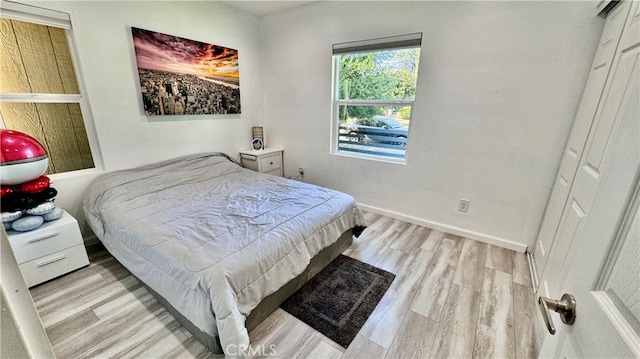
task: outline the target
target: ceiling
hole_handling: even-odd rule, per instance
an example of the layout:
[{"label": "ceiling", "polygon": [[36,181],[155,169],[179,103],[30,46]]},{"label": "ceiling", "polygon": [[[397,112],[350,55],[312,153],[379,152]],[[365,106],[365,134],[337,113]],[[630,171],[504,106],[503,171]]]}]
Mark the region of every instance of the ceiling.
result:
[{"label": "ceiling", "polygon": [[257,16],[264,16],[311,4],[320,1],[313,0],[291,1],[287,0],[273,1],[257,1],[228,0],[226,1],[218,1],[221,3]]}]

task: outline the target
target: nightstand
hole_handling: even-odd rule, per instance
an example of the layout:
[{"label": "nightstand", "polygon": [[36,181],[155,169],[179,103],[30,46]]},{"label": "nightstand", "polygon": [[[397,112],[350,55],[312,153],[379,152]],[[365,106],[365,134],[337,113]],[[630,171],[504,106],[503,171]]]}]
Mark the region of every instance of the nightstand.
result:
[{"label": "nightstand", "polygon": [[283,150],[276,148],[267,148],[262,150],[252,150],[240,151],[240,156],[242,163],[245,167],[258,172],[283,177],[283,167],[282,162]]},{"label": "nightstand", "polygon": [[9,241],[14,253],[17,262],[27,287],[31,287],[82,267],[89,265],[89,261],[77,220],[65,211],[62,217],[55,221],[47,222],[37,229],[27,232],[7,231]]}]

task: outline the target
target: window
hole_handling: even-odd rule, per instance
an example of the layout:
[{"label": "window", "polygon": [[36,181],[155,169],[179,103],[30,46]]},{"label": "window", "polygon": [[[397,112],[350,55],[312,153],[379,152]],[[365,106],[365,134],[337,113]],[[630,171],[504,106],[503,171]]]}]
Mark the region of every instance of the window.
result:
[{"label": "window", "polygon": [[408,143],[412,109],[414,103],[420,53],[421,33],[372,40],[335,44],[333,48],[334,83],[333,92],[333,125],[332,148],[334,153],[371,159],[406,163],[406,148]]},{"label": "window", "polygon": [[34,137],[46,148],[49,155],[49,167],[46,174],[53,174],[91,168],[95,167],[84,120],[89,116],[88,107],[82,94],[77,79],[72,54],[70,50],[71,28],[69,16],[63,13],[3,1],[1,23],[2,27],[0,57],[0,113],[1,127],[19,131]]}]

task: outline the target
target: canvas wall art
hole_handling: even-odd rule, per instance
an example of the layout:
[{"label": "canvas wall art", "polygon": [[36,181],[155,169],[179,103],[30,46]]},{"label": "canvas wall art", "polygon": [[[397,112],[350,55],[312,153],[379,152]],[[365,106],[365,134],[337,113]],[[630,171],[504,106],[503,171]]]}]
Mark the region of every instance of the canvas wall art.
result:
[{"label": "canvas wall art", "polygon": [[241,112],[238,55],[238,50],[133,27],[131,27],[145,114],[149,116],[158,115],[237,114]]}]

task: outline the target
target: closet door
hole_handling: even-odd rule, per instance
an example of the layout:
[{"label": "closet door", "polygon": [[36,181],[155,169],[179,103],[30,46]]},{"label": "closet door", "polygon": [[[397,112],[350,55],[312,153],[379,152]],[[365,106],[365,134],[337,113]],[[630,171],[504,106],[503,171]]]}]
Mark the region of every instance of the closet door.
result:
[{"label": "closet door", "polygon": [[[599,43],[576,115],[573,126],[561,163],[556,179],[536,241],[534,256],[536,271],[539,285],[544,283],[543,274],[548,266],[550,254],[562,247],[560,243],[562,237],[566,237],[566,233],[560,233],[559,228],[564,213],[569,210],[575,210],[574,204],[568,201],[570,192],[573,186],[578,167],[582,159],[587,140],[604,92],[630,6],[631,1],[626,1],[613,8],[608,14]],[[564,256],[566,253],[556,255]]]},{"label": "closet door", "polygon": [[[571,206],[583,210],[566,210],[560,231],[570,234],[571,245],[564,263],[557,263],[553,250],[547,267],[555,268],[556,275],[567,277],[554,287],[550,286],[550,298],[557,299],[564,292],[575,296],[577,311],[575,323],[571,326],[563,325],[556,314],[552,314],[558,332],[554,335],[546,335],[540,357],[640,358],[640,210],[640,2],[634,1],[625,26],[610,82],[601,102],[570,196]],[[563,224],[578,222],[576,231]],[[583,218],[576,218],[581,211]]]}]

